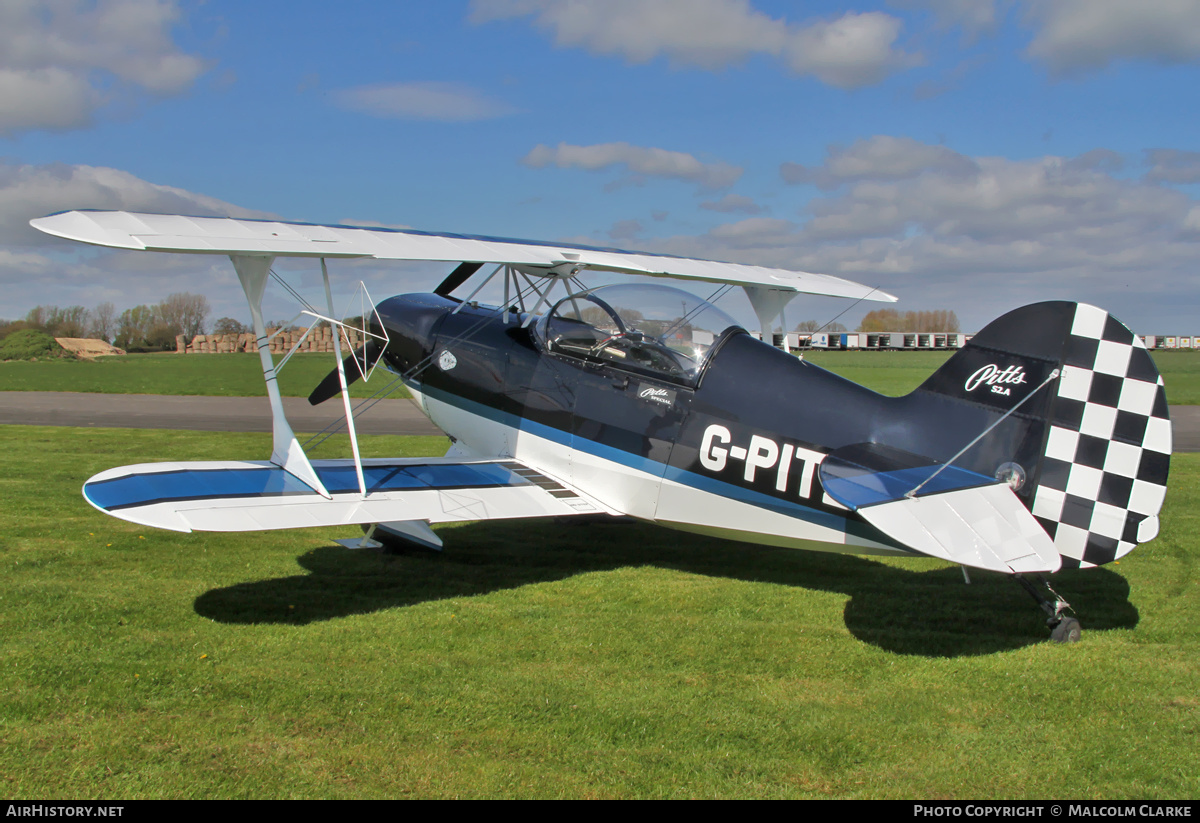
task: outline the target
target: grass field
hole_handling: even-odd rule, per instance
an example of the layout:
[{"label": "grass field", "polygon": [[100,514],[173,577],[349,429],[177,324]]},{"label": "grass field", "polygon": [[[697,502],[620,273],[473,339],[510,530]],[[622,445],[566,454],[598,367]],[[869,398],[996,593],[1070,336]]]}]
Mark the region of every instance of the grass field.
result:
[{"label": "grass field", "polygon": [[[1085,629],[1081,644],[1049,644],[1032,601],[1010,580],[978,571],[966,587],[957,568],[931,561],[866,559],[750,547],[635,525],[489,524],[442,528],[445,553],[392,556],[342,551],[325,531],[187,535],[148,531],[94,512],[78,494],[82,480],[103,468],[142,460],[239,458],[269,452],[267,435],[0,426],[6,456],[0,551],[0,772],[8,796],[25,798],[422,797],[1186,798],[1200,797],[1199,455],[1176,455],[1161,537],[1114,566],[1058,575],[1054,586],[1072,601]],[[441,454],[441,438],[363,438],[369,454]]]},{"label": "grass field", "polygon": [[[264,393],[258,356],[243,354],[213,355],[141,354],[76,361],[0,362],[0,391],[67,391],[146,394],[236,396],[258,396]],[[948,358],[949,352],[811,352],[805,356],[815,363],[890,396],[904,394],[917,387]],[[1170,404],[1200,404],[1200,352],[1174,351],[1153,354],[1165,381]],[[285,396],[306,396],[335,364],[331,354],[297,354],[280,373],[280,387]],[[352,396],[367,397],[391,380],[381,368],[368,385],[360,381],[351,388]],[[401,384],[392,397],[409,396]]]},{"label": "grass field", "polygon": [[[950,352],[814,352],[804,355],[812,362],[882,393],[892,395],[905,394],[918,386],[949,358]],[[1164,351],[1151,353],[1163,377],[1169,403],[1180,405],[1200,405],[1200,352],[1184,351]]]}]

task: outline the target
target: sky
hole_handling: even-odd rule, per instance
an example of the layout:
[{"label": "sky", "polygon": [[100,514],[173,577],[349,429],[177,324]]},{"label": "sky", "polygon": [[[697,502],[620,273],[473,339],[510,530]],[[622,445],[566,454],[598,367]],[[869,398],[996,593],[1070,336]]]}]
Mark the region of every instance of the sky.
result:
[{"label": "sky", "polygon": [[[27,226],[30,218],[77,208],[274,218],[578,242],[834,274],[899,296],[898,310],[953,309],[967,332],[1020,305],[1056,298],[1095,303],[1141,334],[1200,334],[1200,1],[1182,0],[888,0],[853,2],[745,0],[485,0],[393,3],[207,0],[5,0],[0,5],[0,317],[15,320],[35,305],[131,307],[183,291],[207,295],[216,317],[250,318],[227,257],[103,251],[44,236]],[[433,288],[447,266],[332,263],[336,291],[348,298],[362,279],[373,298]],[[799,297],[788,307],[788,320],[840,318],[851,329],[874,304]],[[315,299],[323,294],[312,262],[279,261],[276,268]],[[751,316],[745,296],[735,293],[720,304],[738,317]],[[267,314],[294,315],[282,295],[271,295]]]}]

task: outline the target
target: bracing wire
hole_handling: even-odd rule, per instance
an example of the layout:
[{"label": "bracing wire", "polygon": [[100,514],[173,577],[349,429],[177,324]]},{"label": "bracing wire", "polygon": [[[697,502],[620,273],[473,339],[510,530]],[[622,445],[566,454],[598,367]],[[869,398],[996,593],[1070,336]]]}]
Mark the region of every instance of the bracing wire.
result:
[{"label": "bracing wire", "polygon": [[[353,410],[355,416],[370,410],[373,406],[393,392],[399,383],[416,378],[434,362],[432,353],[376,392],[371,397],[361,400]],[[485,315],[459,335],[442,344],[442,348],[467,340],[479,329],[500,313],[507,312],[508,308],[501,306]],[[331,436],[345,429],[345,419],[339,418],[314,435],[302,445],[305,449],[321,445]],[[523,300],[529,292],[538,293],[531,283],[529,289],[518,288],[517,298]]]},{"label": "bracing wire", "polygon": [[868,299],[873,293],[880,289],[875,287],[858,299],[854,301],[851,305],[844,309],[811,334],[815,334],[820,332],[831,325],[844,314],[852,309],[864,300]]}]

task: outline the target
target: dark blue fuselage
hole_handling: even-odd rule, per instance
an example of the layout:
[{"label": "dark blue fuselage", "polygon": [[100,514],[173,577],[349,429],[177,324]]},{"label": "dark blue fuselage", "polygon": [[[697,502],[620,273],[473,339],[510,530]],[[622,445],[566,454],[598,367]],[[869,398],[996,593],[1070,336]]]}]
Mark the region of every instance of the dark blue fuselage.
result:
[{"label": "dark blue fuselage", "polygon": [[[886,443],[890,448],[943,462],[999,417],[1001,410],[983,403],[968,403],[924,387],[904,397],[886,397],[763,343],[735,326],[722,334],[697,379],[672,378],[632,364],[605,363],[551,351],[521,316],[434,295],[403,295],[382,302],[377,308],[391,339],[386,356],[390,368],[407,376],[413,388],[434,403],[467,410],[476,418],[552,441],[574,455],[557,470],[586,491],[590,482],[605,483],[591,459],[782,513],[882,544],[894,545],[822,491],[817,467],[826,454],[860,444]],[[961,467],[992,475],[998,460],[1039,450],[1043,433],[1026,415],[1012,415],[997,431],[988,448],[959,461]],[[661,521],[683,522],[683,511],[671,511],[670,494],[633,513]],[[470,442],[471,432],[446,430],[453,437]],[[646,487],[639,497],[658,493]]]}]

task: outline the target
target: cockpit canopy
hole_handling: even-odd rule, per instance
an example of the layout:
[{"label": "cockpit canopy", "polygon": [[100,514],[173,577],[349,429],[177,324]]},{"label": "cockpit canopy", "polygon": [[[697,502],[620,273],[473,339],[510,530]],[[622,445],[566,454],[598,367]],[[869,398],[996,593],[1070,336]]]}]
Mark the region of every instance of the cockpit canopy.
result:
[{"label": "cockpit canopy", "polygon": [[731,329],[740,329],[739,324],[728,315],[708,302],[677,288],[654,284],[622,284],[602,287],[571,295],[558,302],[537,324],[537,334],[550,351],[572,357],[599,362],[684,383],[695,384],[717,341]]}]

